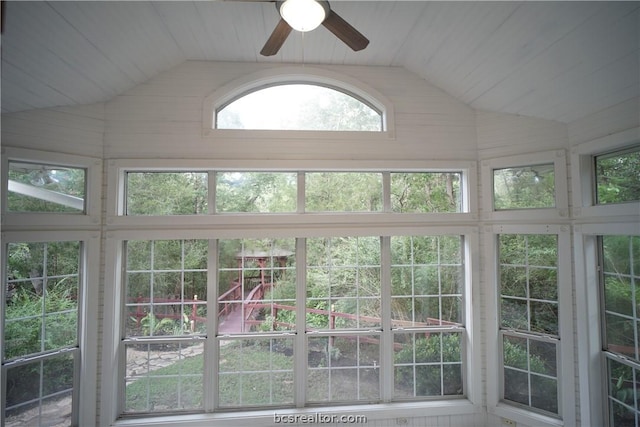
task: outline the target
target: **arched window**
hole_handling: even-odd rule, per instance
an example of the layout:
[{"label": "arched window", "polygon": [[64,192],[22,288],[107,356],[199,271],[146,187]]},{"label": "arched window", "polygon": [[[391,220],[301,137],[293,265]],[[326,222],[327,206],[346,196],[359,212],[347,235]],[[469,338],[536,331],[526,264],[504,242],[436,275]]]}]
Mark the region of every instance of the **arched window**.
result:
[{"label": "arched window", "polygon": [[215,125],[217,129],[285,130],[338,131],[368,131],[379,132],[383,131],[383,116],[382,111],[360,97],[344,90],[318,84],[306,83],[287,83],[268,86],[245,92],[216,109]]}]

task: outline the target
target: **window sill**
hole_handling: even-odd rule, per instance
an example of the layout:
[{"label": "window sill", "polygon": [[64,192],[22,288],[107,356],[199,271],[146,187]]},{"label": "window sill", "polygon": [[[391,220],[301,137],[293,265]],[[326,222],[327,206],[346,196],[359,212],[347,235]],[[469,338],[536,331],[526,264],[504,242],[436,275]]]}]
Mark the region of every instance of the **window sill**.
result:
[{"label": "window sill", "polygon": [[[317,414],[322,417],[343,416],[364,416],[368,422],[385,419],[456,415],[483,413],[483,408],[475,405],[467,399],[458,399],[454,400],[381,404],[326,407],[316,407],[300,409],[277,409],[236,412],[223,412],[211,414],[170,415],[164,416],[121,419],[114,422],[112,426],[123,427],[141,427],[145,426],[168,427],[179,426],[200,427],[219,427],[272,426],[276,424],[275,415],[287,417],[287,416],[312,417]],[[304,423],[301,419],[296,425]],[[282,422],[282,424],[295,424]]]},{"label": "window sill", "polygon": [[505,403],[500,402],[494,407],[489,409],[489,413],[499,417],[508,419],[514,421],[518,424],[540,427],[553,427],[564,426],[565,423],[562,419],[527,410],[522,408],[518,408]]}]

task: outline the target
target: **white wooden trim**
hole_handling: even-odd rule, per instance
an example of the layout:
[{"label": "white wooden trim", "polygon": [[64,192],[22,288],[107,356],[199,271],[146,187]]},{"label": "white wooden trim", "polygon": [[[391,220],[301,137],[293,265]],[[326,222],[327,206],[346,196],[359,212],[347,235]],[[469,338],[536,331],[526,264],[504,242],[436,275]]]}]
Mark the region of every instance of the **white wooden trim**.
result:
[{"label": "white wooden trim", "polygon": [[[9,147],[2,147],[2,154],[2,202],[2,224],[5,229],[20,228],[26,229],[30,228],[51,229],[58,227],[81,228],[96,228],[100,226],[102,210],[102,160],[96,158]],[[86,190],[85,213],[14,213],[6,211],[7,192],[9,187],[8,172],[9,161],[30,162],[43,163],[69,167],[86,169]]]},{"label": "white wooden trim", "polygon": [[349,76],[321,68],[301,66],[287,66],[263,70],[241,77],[219,88],[204,98],[202,112],[202,131],[204,137],[224,135],[228,137],[267,137],[273,132],[248,130],[234,131],[214,129],[214,116],[217,109],[238,96],[249,91],[278,83],[290,82],[305,82],[331,86],[339,88],[351,93],[365,100],[382,112],[383,132],[344,132],[322,131],[299,131],[287,132],[277,131],[279,138],[288,136],[298,138],[341,138],[363,137],[370,138],[375,135],[383,135],[386,139],[395,137],[395,118],[393,104],[383,95],[372,87]]},{"label": "white wooden trim", "polygon": [[16,242],[42,242],[79,241],[83,243],[81,283],[79,311],[78,320],[80,326],[78,340],[80,347],[80,366],[79,391],[77,395],[79,399],[79,404],[73,406],[78,408],[79,425],[94,425],[96,420],[96,409],[98,358],[98,319],[96,315],[99,311],[100,256],[101,252],[100,244],[100,233],[95,231],[9,231],[2,233],[2,253],[7,243]]},{"label": "white wooden trim", "polygon": [[[481,182],[483,190],[483,218],[487,220],[502,221],[555,221],[563,219],[569,219],[567,183],[567,171],[565,149],[555,150],[521,155],[489,159],[481,161]],[[525,166],[552,163],[554,167],[555,199],[555,207],[538,209],[494,210],[493,182],[493,170],[503,168]]]},{"label": "white wooden trim", "polygon": [[610,221],[611,217],[640,217],[640,201],[616,204],[596,205],[594,198],[595,193],[594,182],[593,156],[603,153],[620,150],[640,143],[640,127],[587,142],[576,146],[571,149],[572,202],[573,206],[572,216],[577,220],[595,221],[599,218],[605,221]]},{"label": "white wooden trim", "polygon": [[[573,312],[572,278],[570,229],[568,225],[551,224],[547,225],[525,224],[492,225],[485,228],[485,245],[486,261],[485,280],[487,300],[487,312],[490,313],[487,322],[487,354],[494,352],[499,357],[491,358],[487,357],[487,407],[489,413],[527,425],[554,426],[572,426],[576,424],[575,395]],[[554,234],[558,236],[558,305],[563,308],[559,312],[559,351],[560,357],[557,362],[559,389],[559,419],[514,406],[500,400],[502,372],[499,337],[499,326],[498,257],[496,238],[498,234]]]}]

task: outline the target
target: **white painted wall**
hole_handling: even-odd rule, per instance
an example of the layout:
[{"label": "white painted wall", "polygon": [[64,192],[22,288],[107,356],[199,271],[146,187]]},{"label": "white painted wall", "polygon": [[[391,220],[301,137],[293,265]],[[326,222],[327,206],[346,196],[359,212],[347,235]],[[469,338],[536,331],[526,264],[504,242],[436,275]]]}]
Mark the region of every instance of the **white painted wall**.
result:
[{"label": "white painted wall", "polygon": [[1,142],[3,146],[9,146],[93,157],[103,158],[104,126],[104,103],[71,107],[63,107],[33,110],[3,115],[1,125]]},{"label": "white painted wall", "polygon": [[201,118],[204,98],[223,86],[240,77],[276,67],[291,67],[270,64],[221,63],[188,61],[181,65],[121,95],[106,103],[105,157],[109,158],[148,157],[151,151],[154,157],[175,157],[230,159],[372,159],[378,160],[397,159],[475,159],[475,119],[473,110],[411,73],[401,68],[373,67],[320,67],[331,72],[339,73],[373,87],[395,104],[395,138],[380,140],[344,137],[330,138],[307,136],[292,138],[286,133],[270,132],[268,143],[262,138],[240,137],[230,136],[230,132],[216,132],[210,137],[202,137]]}]

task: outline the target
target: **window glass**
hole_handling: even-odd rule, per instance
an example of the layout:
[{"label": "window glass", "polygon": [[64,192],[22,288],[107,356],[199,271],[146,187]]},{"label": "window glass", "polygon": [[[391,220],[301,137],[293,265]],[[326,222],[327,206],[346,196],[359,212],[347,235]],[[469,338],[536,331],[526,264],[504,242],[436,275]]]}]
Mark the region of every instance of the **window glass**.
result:
[{"label": "window glass", "polygon": [[126,337],[178,336],[188,334],[204,334],[206,330],[207,264],[208,242],[204,240],[159,240],[155,241],[128,241],[126,247],[126,306],[127,312]]},{"label": "window glass", "polygon": [[323,130],[328,131],[382,131],[382,114],[371,106],[352,95],[327,87],[311,84],[285,84],[262,89],[243,95],[222,108],[217,112],[216,128],[221,129]]},{"label": "window glass", "polygon": [[497,169],[493,169],[494,210],[534,208],[551,208],[555,206],[554,165],[551,163],[531,166]]},{"label": "window glass", "polygon": [[463,271],[461,241],[460,236],[393,236],[391,240],[392,314],[392,324],[394,328],[457,325],[462,325],[462,301]]},{"label": "window glass", "polygon": [[504,369],[504,398],[510,401],[552,413],[558,413],[558,391],[557,362],[557,343],[548,341],[538,338],[503,334],[502,346]]},{"label": "window glass", "polygon": [[602,241],[604,260],[604,266],[602,274],[604,297],[606,347],[608,351],[620,354],[640,362],[640,316],[640,236],[603,236]]},{"label": "window glass", "polygon": [[640,403],[637,397],[640,393],[640,385],[638,380],[640,377],[640,367],[623,359],[606,357],[607,387],[608,392],[607,401],[610,427],[617,427],[636,426],[640,421]]},{"label": "window glass", "polygon": [[262,213],[295,212],[297,203],[297,173],[237,172],[218,172],[216,176],[216,212],[249,212]]},{"label": "window glass", "polygon": [[331,237],[329,238],[307,238],[307,306],[308,310],[307,329],[312,330],[379,328],[381,323],[380,237]]},{"label": "window glass", "polygon": [[169,344],[165,343],[159,344],[144,343],[126,344],[125,349],[126,361],[124,408],[124,412],[160,412],[201,409],[203,405],[203,383],[204,361],[202,353],[204,344],[193,345],[179,342]]},{"label": "window glass", "polygon": [[596,204],[606,204],[627,202],[640,200],[640,147],[636,147],[631,150],[627,150],[623,152],[612,153],[595,157],[596,195]]},{"label": "window glass", "polygon": [[218,301],[219,305],[219,334],[233,334],[247,332],[289,331],[295,329],[296,276],[295,271],[295,239],[235,239],[219,241]]},{"label": "window glass", "polygon": [[378,401],[380,397],[380,370],[378,366],[380,359],[380,338],[378,334],[313,336],[308,337],[308,374],[307,387],[308,401],[313,402],[327,402]]},{"label": "window glass", "polygon": [[314,172],[305,174],[306,212],[355,212],[382,211],[382,173],[363,173],[349,172],[345,173],[331,172]]},{"label": "window glass", "polygon": [[9,161],[8,178],[7,211],[14,212],[84,213],[85,209],[86,183],[86,169],[59,166],[46,164]]},{"label": "window glass", "polygon": [[391,173],[391,204],[393,212],[424,213],[451,212],[461,212],[462,208],[461,187],[460,189],[461,173],[457,172],[430,172],[426,173]]},{"label": "window glass", "polygon": [[78,291],[80,275],[80,242],[59,242],[39,243],[9,243],[7,249],[7,289],[4,313],[4,359],[10,359],[76,346],[77,342]]},{"label": "window glass", "polygon": [[557,352],[559,334],[558,309],[558,250],[557,235],[505,234],[499,236],[499,280],[501,341],[503,357],[503,396],[505,400],[555,414],[559,411],[558,397]]},{"label": "window glass", "polygon": [[208,174],[204,172],[128,172],[126,178],[126,215],[173,215],[206,214],[208,203],[207,189],[208,183]]},{"label": "window glass", "polygon": [[80,270],[82,244],[77,241],[64,242],[9,243],[6,248],[6,275],[4,316],[3,369],[5,369],[3,394],[6,426],[23,425],[25,418],[29,425],[46,425],[53,416],[69,423],[72,417],[72,394],[79,355],[78,329]]},{"label": "window glass", "polygon": [[251,406],[291,406],[294,401],[294,373],[293,340],[290,336],[280,338],[221,339],[219,343],[220,360],[219,365],[219,406],[223,408],[245,408]]},{"label": "window glass", "polygon": [[76,362],[74,355],[67,353],[44,358],[24,364],[9,367],[6,371],[6,382],[8,391],[6,396],[5,423],[6,427],[19,426],[44,426],[51,425],[52,420],[60,420],[58,425],[70,425],[70,416],[72,412],[72,397],[74,381],[74,366]]},{"label": "window glass", "polygon": [[612,427],[637,425],[640,420],[640,404],[637,398],[640,393],[640,341],[639,337],[640,329],[640,236],[622,236],[610,235],[601,237],[601,285],[603,289],[604,305],[603,328],[607,382],[607,394],[609,422]]}]

